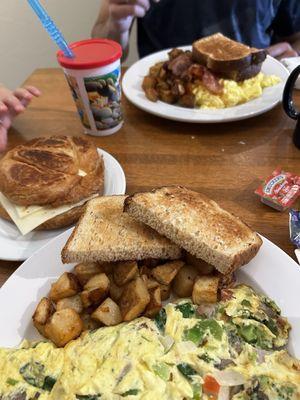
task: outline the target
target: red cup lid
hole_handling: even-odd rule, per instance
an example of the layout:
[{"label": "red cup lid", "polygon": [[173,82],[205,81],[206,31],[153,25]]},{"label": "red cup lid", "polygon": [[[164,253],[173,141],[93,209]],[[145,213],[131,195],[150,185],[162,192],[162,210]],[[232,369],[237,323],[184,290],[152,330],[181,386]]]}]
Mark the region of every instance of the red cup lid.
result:
[{"label": "red cup lid", "polygon": [[90,69],[99,67],[107,65],[121,58],[122,54],[122,49],[119,43],[112,40],[106,39],[89,39],[76,42],[70,44],[70,47],[73,51],[75,55],[75,58],[69,58],[65,56],[61,50],[57,52],[57,58],[60,65],[66,68],[71,69]]}]

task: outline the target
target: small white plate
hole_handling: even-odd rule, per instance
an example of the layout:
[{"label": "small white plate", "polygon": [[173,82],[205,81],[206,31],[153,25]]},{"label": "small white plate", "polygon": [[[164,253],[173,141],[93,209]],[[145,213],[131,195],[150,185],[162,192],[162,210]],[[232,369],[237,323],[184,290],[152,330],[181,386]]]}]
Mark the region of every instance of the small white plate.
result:
[{"label": "small white plate", "polygon": [[[48,231],[34,231],[22,236],[16,226],[12,223],[1,218],[0,219],[0,259],[5,260],[17,261],[24,260],[31,256],[34,252],[46,244],[51,239],[62,233],[65,229],[50,230]],[[120,195],[125,194],[126,188],[126,180],[124,172],[121,166],[115,158],[105,151],[101,149],[98,149],[99,154],[102,154],[105,168],[104,177],[104,195]]]},{"label": "small white plate", "polygon": [[[148,74],[149,68],[158,62],[167,60],[170,49],[149,55],[134,63],[126,72],[123,78],[122,84],[123,92],[129,101],[139,108],[152,114],[168,119],[193,123],[219,123],[240,120],[256,116],[266,112],[273,108],[281,101],[284,85],[289,75],[288,71],[280,62],[269,56],[268,55],[262,67],[262,72],[268,75],[273,74],[281,78],[282,82],[272,87],[267,88],[263,90],[263,94],[258,98],[237,106],[223,109],[191,109],[165,103],[161,101],[153,102],[147,99],[142,88],[142,83],[144,76]],[[191,46],[180,47],[184,50],[191,49]]]},{"label": "small white plate", "polygon": [[[73,227],[52,240],[23,263],[8,280],[0,290],[0,347],[9,347],[18,345],[24,338],[32,340],[41,338],[32,324],[32,316],[39,300],[48,294],[52,283],[65,271],[73,268],[74,264],[63,265],[61,261],[61,251],[73,229]],[[250,285],[255,289],[266,294],[278,304],[282,311],[282,315],[287,317],[292,325],[289,347],[289,351],[296,357],[300,357],[300,294],[299,290],[300,274],[300,268],[287,254],[267,239],[263,238],[263,244],[258,254],[249,264],[238,271],[237,276],[239,281]]]}]

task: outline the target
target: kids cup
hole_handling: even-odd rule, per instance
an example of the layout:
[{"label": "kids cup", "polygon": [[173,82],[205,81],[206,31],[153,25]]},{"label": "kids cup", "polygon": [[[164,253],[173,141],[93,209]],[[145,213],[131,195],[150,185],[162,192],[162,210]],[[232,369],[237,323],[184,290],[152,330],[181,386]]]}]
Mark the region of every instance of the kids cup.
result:
[{"label": "kids cup", "polygon": [[90,39],[72,43],[70,46],[75,56],[74,58],[66,57],[61,50],[57,54],[58,61],[63,68],[68,83],[86,134],[97,136],[105,136],[113,134],[121,128],[123,121],[121,106],[120,102],[121,96],[120,78],[121,74],[120,61],[122,54],[121,46],[116,42],[106,39]]}]

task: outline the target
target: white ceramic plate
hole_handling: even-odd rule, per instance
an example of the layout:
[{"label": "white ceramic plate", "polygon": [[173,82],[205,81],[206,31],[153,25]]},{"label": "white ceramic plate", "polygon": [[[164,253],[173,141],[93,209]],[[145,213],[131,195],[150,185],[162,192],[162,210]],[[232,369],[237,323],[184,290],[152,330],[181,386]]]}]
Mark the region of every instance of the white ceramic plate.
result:
[{"label": "white ceramic plate", "polygon": [[[51,239],[62,233],[66,229],[43,231],[33,231],[24,236],[22,236],[16,226],[12,223],[0,218],[0,259],[5,260],[11,260],[15,261],[24,260],[31,256],[34,252],[42,247]],[[104,195],[121,195],[125,193],[126,189],[126,181],[124,172],[117,160],[104,150],[98,149],[99,154],[102,154],[105,166],[104,181]]]},{"label": "white ceramic plate", "polygon": [[[17,271],[13,274],[0,290],[0,347],[17,346],[23,338],[32,339],[40,338],[32,323],[31,317],[39,300],[49,293],[51,283],[57,279],[65,270],[73,269],[73,264],[63,265],[60,258],[61,250],[72,231],[72,228],[52,240],[21,265]],[[300,358],[300,293],[299,289],[300,277],[300,267],[289,256],[267,239],[263,238],[263,245],[259,253],[249,264],[238,271],[238,281],[249,284],[258,291],[263,292],[276,301],[282,310],[282,314],[287,317],[292,325],[292,329],[289,347],[290,352]]]},{"label": "white ceramic plate", "polygon": [[[129,101],[141,109],[152,114],[168,119],[193,123],[219,123],[240,120],[256,116],[266,112],[274,107],[281,101],[284,85],[289,75],[288,71],[280,62],[269,56],[267,58],[263,64],[262,71],[266,74],[273,74],[279,76],[282,81],[280,84],[264,89],[262,96],[258,98],[241,105],[224,109],[191,109],[165,103],[161,101],[153,102],[147,99],[141,86],[144,76],[148,74],[149,68],[158,62],[169,59],[167,55],[170,48],[148,56],[134,63],[126,72],[122,82],[123,92]],[[185,50],[192,48],[189,45],[181,48]]]}]

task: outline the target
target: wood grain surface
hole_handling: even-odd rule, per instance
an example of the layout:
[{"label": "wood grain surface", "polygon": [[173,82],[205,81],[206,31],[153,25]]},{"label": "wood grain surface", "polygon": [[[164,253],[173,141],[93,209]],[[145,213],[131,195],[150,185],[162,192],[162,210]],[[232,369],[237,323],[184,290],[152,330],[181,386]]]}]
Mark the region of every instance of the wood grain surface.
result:
[{"label": "wood grain surface", "polygon": [[[240,217],[254,229],[264,235],[294,258],[294,248],[289,239],[288,220],[288,212],[282,213],[262,204],[254,192],[263,177],[267,177],[279,164],[286,170],[300,174],[300,153],[292,143],[293,128],[295,123],[286,116],[280,106],[261,116],[242,121],[223,124],[190,124],[165,120],[146,113],[133,106],[123,97],[122,101],[125,120],[123,128],[114,135],[100,138],[90,137],[96,144],[116,157],[124,169],[127,181],[127,193],[151,189],[157,186],[179,184],[204,193],[218,202],[225,208]],[[61,69],[38,69],[27,79],[26,83],[39,87],[44,93],[39,99],[35,100],[26,112],[17,118],[9,135],[9,148],[25,141],[39,136],[56,135],[81,135],[83,131],[68,87]],[[0,261],[0,286],[12,274],[20,263]],[[300,92],[295,92],[295,102],[300,105]]]}]

